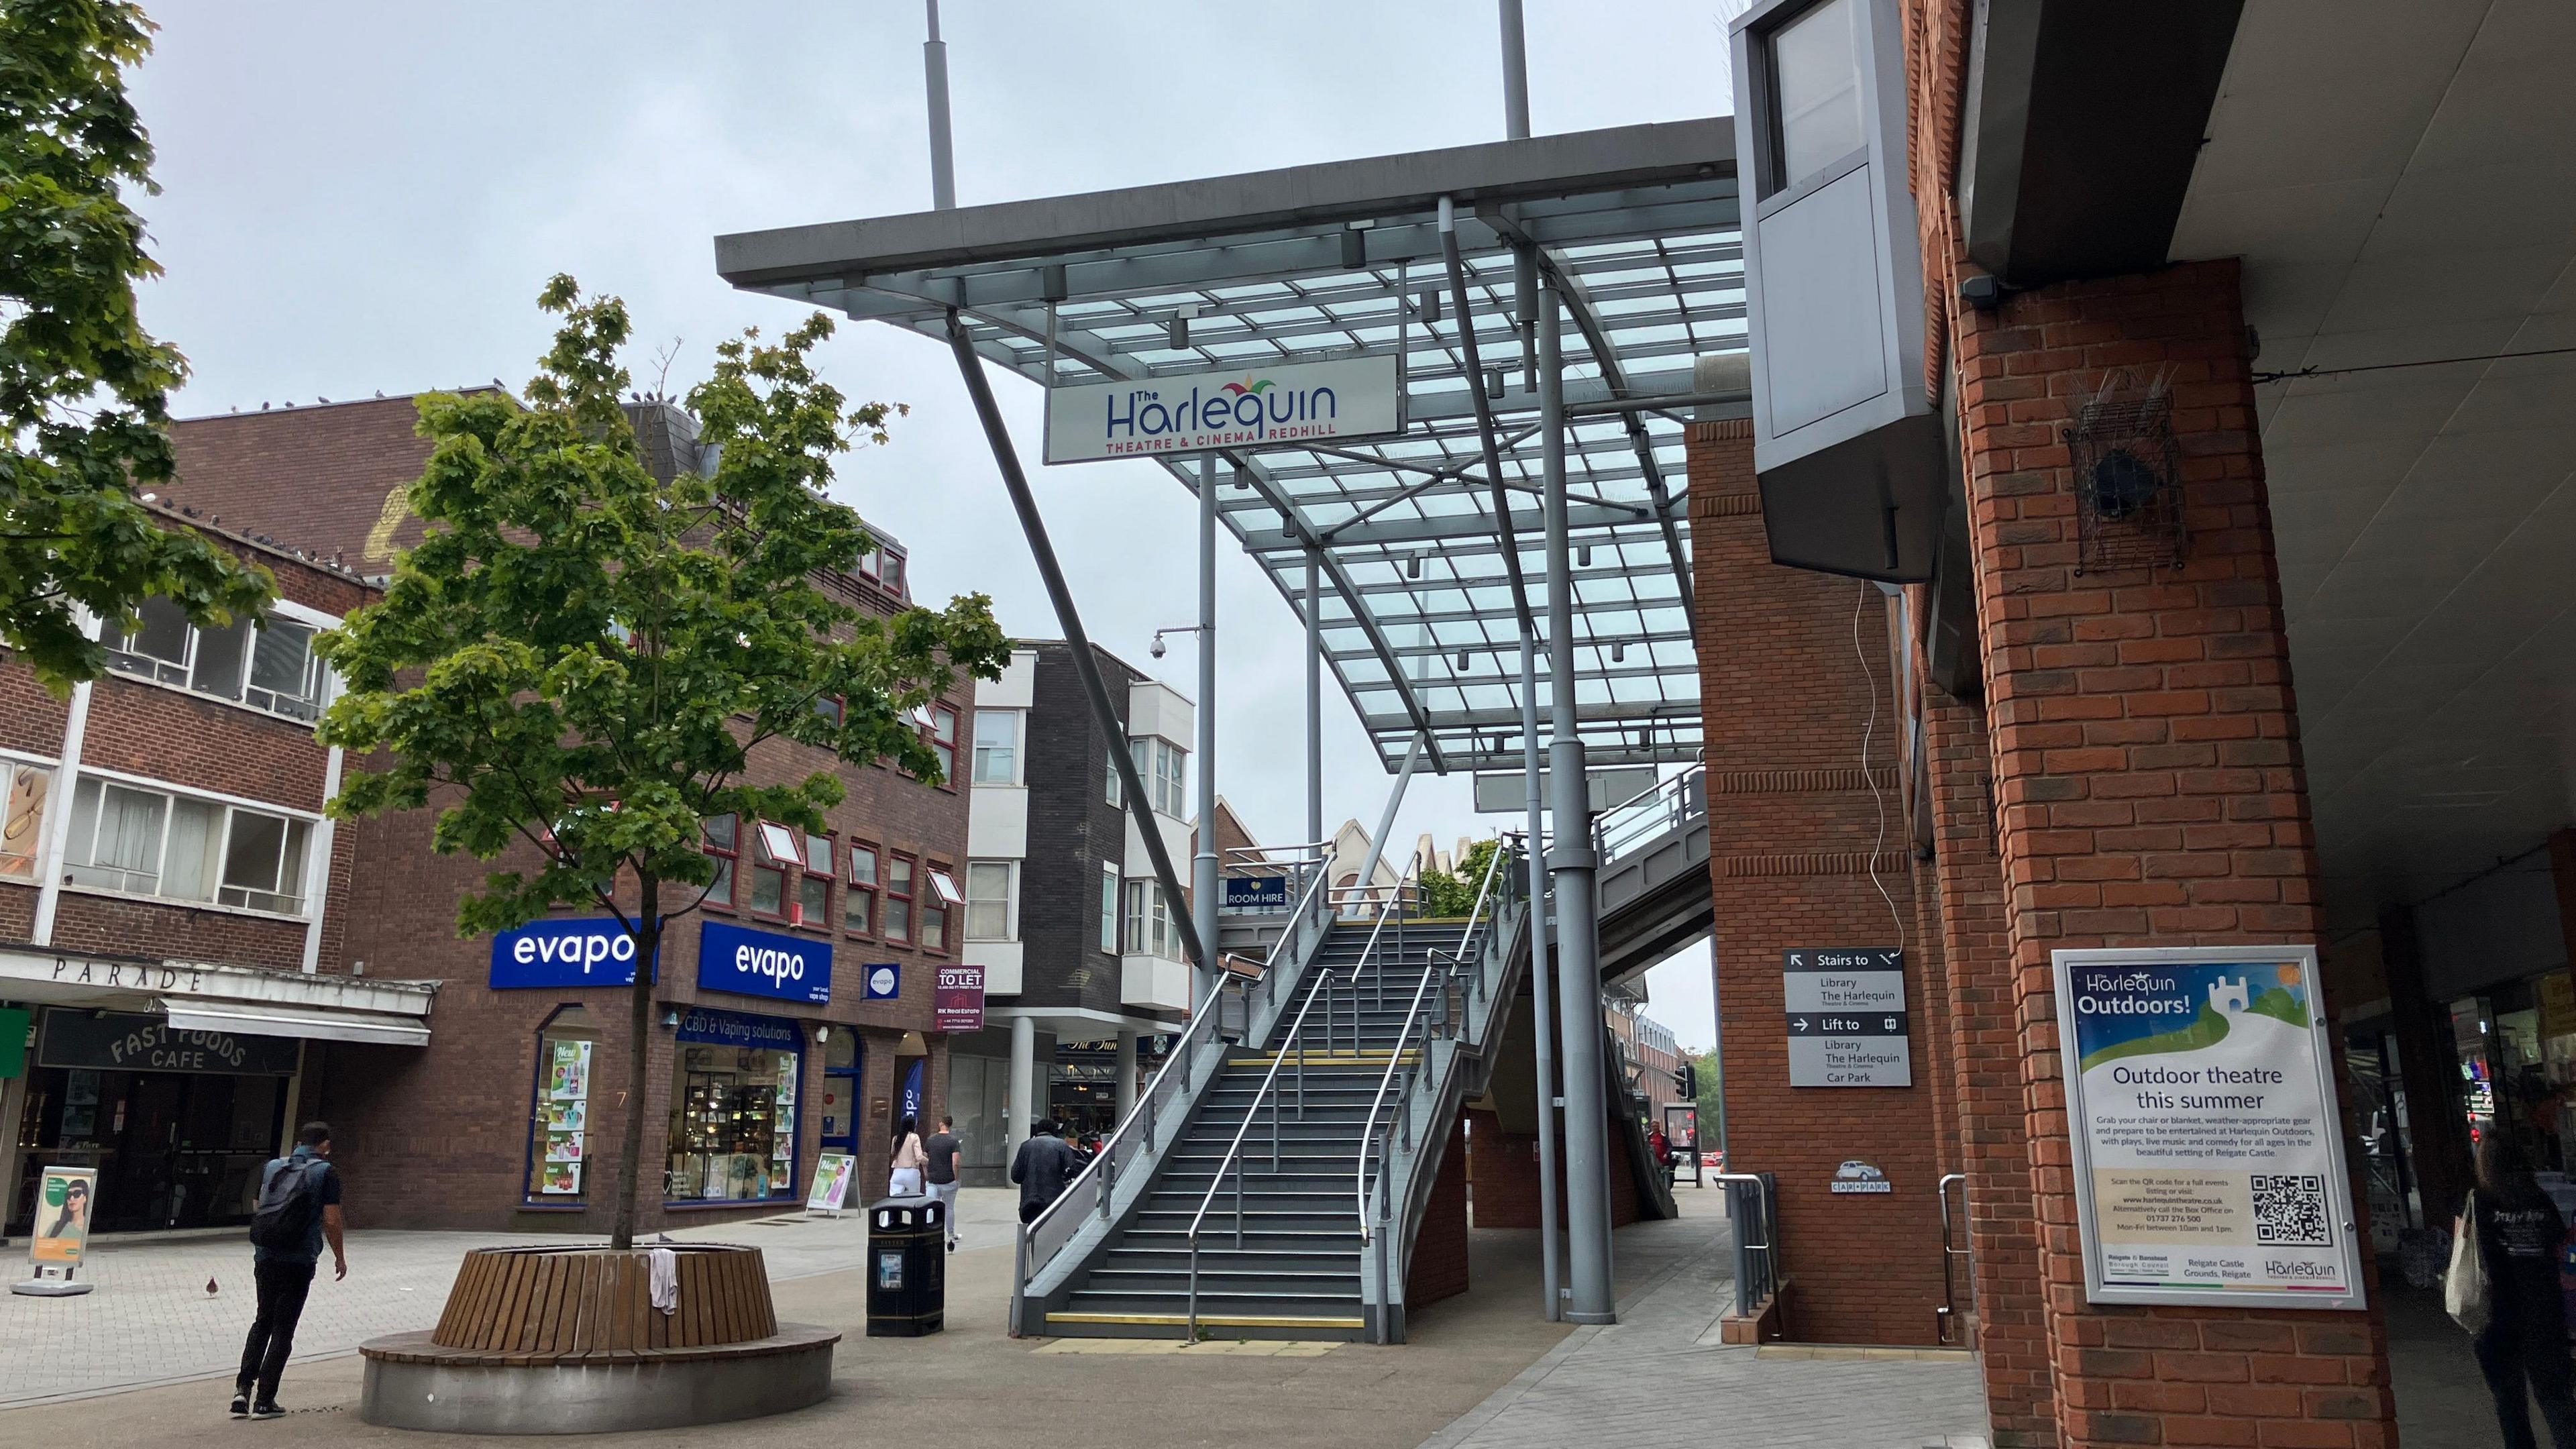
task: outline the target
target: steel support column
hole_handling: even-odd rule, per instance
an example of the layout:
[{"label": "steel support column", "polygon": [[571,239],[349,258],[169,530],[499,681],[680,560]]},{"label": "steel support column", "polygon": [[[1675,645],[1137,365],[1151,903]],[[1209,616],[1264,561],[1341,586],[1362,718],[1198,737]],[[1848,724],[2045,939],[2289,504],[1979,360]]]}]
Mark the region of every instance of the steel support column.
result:
[{"label": "steel support column", "polygon": [[1192,903],[1196,933],[1211,953],[1202,959],[1192,1000],[1195,1007],[1218,989],[1221,976],[1214,950],[1219,935],[1220,859],[1214,835],[1216,791],[1216,565],[1219,459],[1212,453],[1201,460],[1199,495],[1199,533],[1198,700],[1196,705],[1197,801]]},{"label": "steel support column", "polygon": [[1305,678],[1306,828],[1305,840],[1311,845],[1325,840],[1321,753],[1322,667],[1324,653],[1320,616],[1320,568],[1316,550],[1310,547],[1307,552],[1304,600],[1306,636]]},{"label": "steel support column", "polygon": [[1558,984],[1563,1046],[1569,1278],[1565,1320],[1588,1324],[1616,1322],[1610,1263],[1609,1169],[1598,960],[1597,902],[1584,744],[1578,734],[1570,543],[1566,501],[1560,305],[1554,278],[1542,275],[1539,288],[1539,340],[1544,452],[1548,636],[1550,663],[1550,771],[1554,832],[1548,860],[1558,928]]}]

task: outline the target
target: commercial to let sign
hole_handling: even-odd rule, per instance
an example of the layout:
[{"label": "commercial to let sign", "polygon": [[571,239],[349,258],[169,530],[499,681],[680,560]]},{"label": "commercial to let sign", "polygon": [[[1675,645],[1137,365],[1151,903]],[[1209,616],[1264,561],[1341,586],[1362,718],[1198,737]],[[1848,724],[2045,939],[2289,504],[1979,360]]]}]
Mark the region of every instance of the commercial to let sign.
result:
[{"label": "commercial to let sign", "polygon": [[1401,432],[1404,423],[1398,359],[1388,355],[1294,364],[1278,364],[1051,388],[1046,394],[1045,461],[1050,464],[1371,437]]},{"label": "commercial to let sign", "polygon": [[2217,1304],[2346,1309],[2363,1306],[2359,1257],[2313,946],[2234,946],[2065,950],[2054,952],[2059,1029],[2088,1298],[2093,1302]]}]

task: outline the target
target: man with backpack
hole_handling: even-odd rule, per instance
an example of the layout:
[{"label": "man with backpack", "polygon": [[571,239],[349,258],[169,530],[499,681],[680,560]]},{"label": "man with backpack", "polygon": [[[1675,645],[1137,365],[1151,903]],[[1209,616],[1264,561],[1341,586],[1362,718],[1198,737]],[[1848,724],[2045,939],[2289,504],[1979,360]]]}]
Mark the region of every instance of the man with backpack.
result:
[{"label": "man with backpack", "polygon": [[286,1414],[275,1402],[278,1386],[326,1238],[335,1261],[335,1279],[345,1279],[341,1179],[329,1162],[332,1135],[327,1123],[306,1123],[290,1156],[266,1163],[251,1224],[257,1303],[256,1317],[247,1339],[230,1411],[234,1418],[275,1419]]}]

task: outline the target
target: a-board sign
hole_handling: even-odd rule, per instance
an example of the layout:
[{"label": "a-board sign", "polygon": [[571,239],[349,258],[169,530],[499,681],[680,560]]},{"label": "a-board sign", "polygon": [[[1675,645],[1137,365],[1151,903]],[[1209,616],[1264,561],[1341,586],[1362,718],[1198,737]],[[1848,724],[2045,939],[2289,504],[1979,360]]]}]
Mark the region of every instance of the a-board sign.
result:
[{"label": "a-board sign", "polygon": [[819,1153],[806,1206],[808,1210],[838,1212],[845,1206],[851,1181],[855,1174],[855,1159],[846,1152],[824,1151]]},{"label": "a-board sign", "polygon": [[1910,1087],[1910,1044],[1901,950],[1896,948],[1798,947],[1783,952],[1784,996],[1791,1087]]},{"label": "a-board sign", "polygon": [[1225,369],[1049,388],[1046,395],[1044,458],[1050,464],[1292,445],[1301,441],[1347,440],[1399,433],[1403,427],[1401,373],[1396,357],[1391,354],[1292,364],[1257,363]]},{"label": "a-board sign", "polygon": [[2052,954],[2087,1298],[2107,1303],[2236,1304],[2345,1309],[2363,1306],[2359,1254],[2313,945],[2061,950]]}]

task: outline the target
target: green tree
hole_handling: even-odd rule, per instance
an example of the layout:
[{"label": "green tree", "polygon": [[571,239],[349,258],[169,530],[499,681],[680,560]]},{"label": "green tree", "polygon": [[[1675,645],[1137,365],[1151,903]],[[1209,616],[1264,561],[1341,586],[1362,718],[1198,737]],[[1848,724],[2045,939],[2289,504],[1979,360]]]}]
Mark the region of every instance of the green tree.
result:
[{"label": "green tree", "polygon": [[1686,1058],[1695,1069],[1697,1081],[1697,1118],[1704,1157],[1713,1154],[1722,1138],[1723,1111],[1719,1056],[1715,1049],[1707,1052],[1687,1053]]},{"label": "green tree", "polygon": [[1456,872],[1425,868],[1418,876],[1423,915],[1432,918],[1464,918],[1473,912],[1488,869],[1500,842],[1491,838],[1476,842],[1458,862]]},{"label": "green tree", "polygon": [[[656,962],[668,919],[697,909],[715,875],[700,847],[704,819],[726,814],[818,832],[845,791],[836,770],[766,785],[746,779],[753,750],[775,738],[821,748],[852,767],[886,759],[916,778],[938,780],[939,763],[909,715],[966,672],[996,679],[1009,647],[981,594],[879,620],[818,584],[873,547],[854,511],[825,497],[834,458],[861,436],[885,442],[886,405],[855,407],[814,375],[808,354],[832,329],[819,314],[772,345],[752,333],[719,346],[712,377],[687,397],[719,459],[711,476],[684,471],[665,483],[649,473],[618,400],[629,379],[616,357],[631,328],[617,298],[584,299],[569,277],[556,277],[539,300],[564,321],[522,403],[498,392],[424,397],[419,428],[435,445],[409,502],[430,527],[421,544],[401,557],[383,600],[355,611],[319,647],[348,685],[321,722],[323,740],[383,758],[349,774],[329,809],[338,819],[435,806],[434,849],[492,860],[519,846],[535,869],[496,869],[457,908],[460,934],[511,929],[559,903],[593,903],[614,914],[634,941],[636,962]],[[614,1190],[613,1247],[631,1246],[640,1163],[653,972],[639,969],[632,989],[625,1119]]]},{"label": "green tree", "polygon": [[122,187],[153,193],[151,144],[124,92],[122,71],[147,55],[151,25],[136,6],[99,0],[0,0],[0,589],[0,637],[56,695],[105,671],[106,649],[81,628],[78,610],[127,624],[144,596],[167,596],[196,623],[219,626],[263,608],[273,589],[272,577],[193,533],[163,529],[135,494],[173,475],[166,393],[184,378],[184,359],[143,330],[134,284],[161,271],[143,249],[144,224],[123,202]]}]

